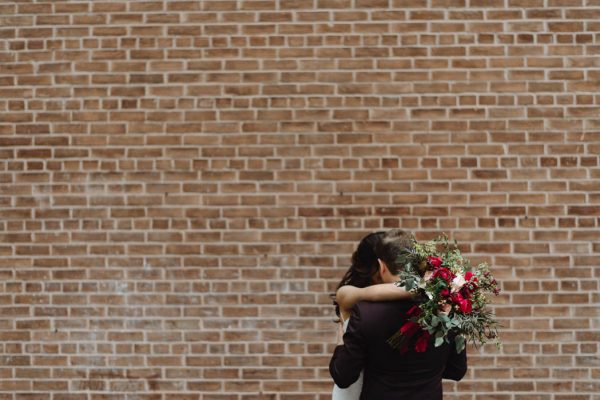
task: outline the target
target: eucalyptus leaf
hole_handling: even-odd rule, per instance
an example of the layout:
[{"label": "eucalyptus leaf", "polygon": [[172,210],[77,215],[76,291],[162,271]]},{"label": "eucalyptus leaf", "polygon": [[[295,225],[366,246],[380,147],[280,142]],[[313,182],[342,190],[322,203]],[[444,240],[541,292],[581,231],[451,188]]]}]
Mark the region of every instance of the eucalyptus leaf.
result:
[{"label": "eucalyptus leaf", "polygon": [[457,354],[461,353],[465,348],[465,339],[462,335],[458,335],[455,339],[456,349]]},{"label": "eucalyptus leaf", "polygon": [[442,337],[437,337],[435,340],[435,347],[438,347],[442,345],[444,341],[444,338]]}]

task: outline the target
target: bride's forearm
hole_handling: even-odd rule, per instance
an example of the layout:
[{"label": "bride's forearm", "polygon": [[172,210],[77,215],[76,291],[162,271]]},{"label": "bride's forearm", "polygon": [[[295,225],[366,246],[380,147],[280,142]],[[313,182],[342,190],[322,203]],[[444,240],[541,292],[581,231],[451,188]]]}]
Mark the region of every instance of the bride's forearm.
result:
[{"label": "bride's forearm", "polygon": [[408,299],[412,298],[412,294],[402,287],[399,287],[392,283],[385,283],[383,284],[379,284],[359,289],[361,292],[360,296],[361,300],[374,301],[380,301],[397,300]]},{"label": "bride's forearm", "polygon": [[407,299],[412,299],[412,294],[401,287],[397,287],[394,283],[386,283],[384,284],[377,284],[363,288],[359,288],[348,285],[342,287],[337,291],[336,298],[344,317],[349,314],[349,310],[357,303],[360,301],[389,301]]}]

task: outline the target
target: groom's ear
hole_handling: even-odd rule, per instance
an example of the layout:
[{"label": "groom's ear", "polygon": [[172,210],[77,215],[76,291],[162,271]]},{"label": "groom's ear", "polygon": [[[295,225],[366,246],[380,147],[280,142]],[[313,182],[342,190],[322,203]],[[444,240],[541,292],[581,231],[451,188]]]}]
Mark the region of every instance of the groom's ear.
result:
[{"label": "groom's ear", "polygon": [[378,258],[379,268],[379,272],[382,277],[383,277],[386,271],[388,271],[388,268],[384,261]]}]

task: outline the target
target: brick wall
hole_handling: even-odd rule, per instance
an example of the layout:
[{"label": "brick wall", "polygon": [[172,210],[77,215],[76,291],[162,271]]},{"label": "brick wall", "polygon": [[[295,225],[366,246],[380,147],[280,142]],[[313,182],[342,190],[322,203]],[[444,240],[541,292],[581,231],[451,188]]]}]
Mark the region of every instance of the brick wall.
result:
[{"label": "brick wall", "polygon": [[599,312],[600,118],[600,2],[593,0],[486,0],[32,1],[0,2],[0,354],[0,400],[116,399],[327,400],[332,384],[326,367],[336,338],[328,293],[335,287],[360,236],[379,228],[404,227],[427,239],[442,231],[459,240],[472,260],[491,262],[504,290],[495,309],[503,323],[504,349],[472,349],[467,380],[446,386],[447,399],[538,400],[600,400]]}]

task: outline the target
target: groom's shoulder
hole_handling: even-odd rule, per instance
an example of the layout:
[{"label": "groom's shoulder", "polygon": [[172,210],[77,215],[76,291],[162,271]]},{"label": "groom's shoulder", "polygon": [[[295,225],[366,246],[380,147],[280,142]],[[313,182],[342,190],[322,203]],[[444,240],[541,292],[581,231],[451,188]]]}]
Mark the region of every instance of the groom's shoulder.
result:
[{"label": "groom's shoulder", "polygon": [[362,300],[357,303],[356,306],[362,309],[377,308],[398,308],[409,307],[409,308],[418,303],[410,300],[383,301],[370,301]]},{"label": "groom's shoulder", "polygon": [[396,301],[359,301],[355,306],[362,317],[375,317],[383,314],[390,313],[395,313],[410,309],[416,303],[412,301],[400,300]]}]

